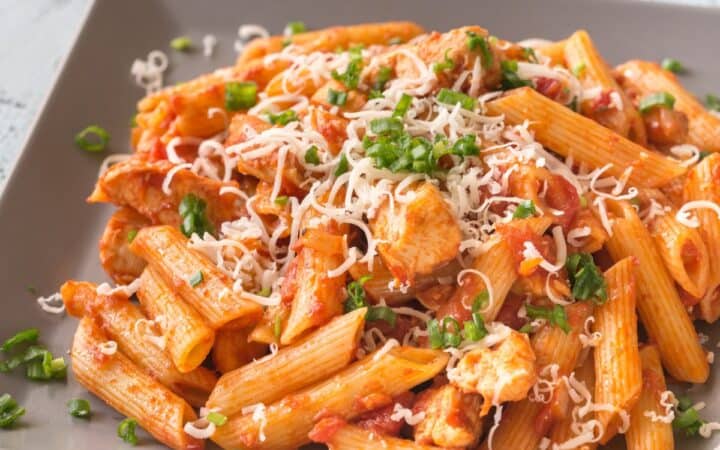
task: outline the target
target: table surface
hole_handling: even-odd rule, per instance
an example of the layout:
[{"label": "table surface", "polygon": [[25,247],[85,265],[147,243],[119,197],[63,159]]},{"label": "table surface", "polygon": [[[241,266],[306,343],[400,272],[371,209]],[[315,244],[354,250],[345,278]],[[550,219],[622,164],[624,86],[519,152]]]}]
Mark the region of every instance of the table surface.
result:
[{"label": "table surface", "polygon": [[[7,44],[0,46],[0,60],[3,68],[0,72],[0,193],[30,131],[35,117],[38,113],[78,32],[83,18],[92,0],[0,0],[0,41]],[[720,6],[720,0],[678,0],[673,3],[684,3],[702,6]]]}]

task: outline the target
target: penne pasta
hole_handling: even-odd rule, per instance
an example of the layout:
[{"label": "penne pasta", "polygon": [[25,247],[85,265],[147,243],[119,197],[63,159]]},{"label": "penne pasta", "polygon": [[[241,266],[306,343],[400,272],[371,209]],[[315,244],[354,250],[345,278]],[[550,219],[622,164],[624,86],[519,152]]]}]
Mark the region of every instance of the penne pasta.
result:
[{"label": "penne pasta", "polygon": [[494,115],[503,115],[506,121],[515,125],[520,125],[527,121],[537,140],[544,145],[565,157],[572,156],[576,162],[586,164],[593,168],[600,168],[612,164],[607,170],[607,174],[620,178],[628,167],[633,167],[628,181],[635,186],[646,187],[658,187],[685,173],[685,169],[678,163],[628,140],[588,118],[586,118],[526,87],[514,90],[496,100],[487,103],[487,111]]},{"label": "penne pasta", "polygon": [[621,413],[629,413],[639,397],[642,386],[642,373],[638,348],[636,305],[635,261],[633,257],[626,257],[610,268],[606,273],[608,299],[606,303],[597,307],[594,314],[595,320],[593,331],[600,333],[601,338],[594,350],[595,383],[594,402],[611,406],[613,410],[596,411],[596,417],[605,433],[601,436],[600,443],[606,443],[615,435],[622,424]]},{"label": "penne pasta", "polygon": [[[598,446],[597,442],[589,442],[578,435],[577,424],[576,419],[570,411],[561,419],[554,423],[548,437],[551,442],[560,448],[565,449],[572,448],[576,450],[595,450]],[[574,374],[577,380],[585,385],[590,392],[597,388],[595,381],[595,365],[591,356],[583,364],[576,368]],[[594,419],[594,414],[590,413],[589,421]],[[587,441],[581,444],[577,444],[578,440]],[[592,398],[592,402],[596,402],[596,398]],[[595,435],[590,439],[595,441]],[[556,447],[550,447],[552,450]]]},{"label": "penne pasta", "polygon": [[102,352],[99,347],[109,339],[90,317],[84,317],[77,328],[71,350],[72,369],[78,382],[122,414],[137,420],[140,426],[165,445],[177,450],[204,449],[203,442],[187,435],[183,430],[184,424],[197,418],[190,405],[151,377],[140,370],[120,351],[110,355]]},{"label": "penne pasta", "polygon": [[651,339],[657,343],[665,368],[678,380],[690,382],[704,382],[709,374],[709,367],[705,353],[699,343],[697,333],[682,303],[652,239],[632,206],[628,203],[608,200],[608,208],[614,216],[611,236],[605,246],[615,262],[631,256],[638,259],[638,267],[636,271],[637,281],[637,305],[640,318]]},{"label": "penne pasta", "polygon": [[341,419],[335,417],[321,419],[315,426],[310,434],[313,441],[327,445],[329,450],[365,450],[373,448],[380,448],[390,450],[440,450],[440,447],[419,444],[409,440],[384,435],[349,424]]},{"label": "penne pasta", "polygon": [[212,436],[213,441],[226,448],[245,447],[264,449],[294,448],[309,442],[308,434],[312,429],[314,420],[321,411],[330,411],[347,420],[354,418],[363,411],[353,407],[362,398],[370,395],[390,399],[435,376],[444,368],[448,360],[448,355],[442,351],[405,347],[396,347],[388,351],[384,348],[367,356],[329,379],[285,397],[280,401],[267,406],[262,420],[253,420],[252,415],[235,415]]},{"label": "penne pasta", "polygon": [[225,374],[241,367],[263,356],[267,353],[267,346],[261,343],[253,342],[248,342],[250,330],[220,329],[217,333],[214,345],[212,351],[212,360],[215,367],[220,373]]},{"label": "penne pasta", "polygon": [[206,256],[195,250],[188,248],[186,239],[176,230],[166,225],[141,229],[131,244],[131,250],[146,260],[168,284],[174,286],[180,297],[201,314],[212,328],[217,329],[224,326],[243,328],[253,324],[260,318],[262,311],[260,305],[244,298],[233,291],[233,286],[228,276],[217,268]]},{"label": "penne pasta", "polygon": [[348,365],[354,357],[359,337],[362,332],[366,310],[362,308],[350,313],[337,317],[302,340],[280,350],[274,355],[259,359],[223,375],[213,390],[207,403],[208,407],[220,409],[226,415],[234,415],[241,411],[243,407],[259,403],[270,404],[296,391],[326,378]]},{"label": "penne pasta", "polygon": [[[667,407],[662,405],[663,394],[667,389],[662,367],[660,361],[660,354],[656,346],[648,345],[639,350],[642,363],[643,385],[641,394],[630,416],[630,426],[625,435],[625,439],[628,450],[675,450],[673,430],[671,423],[672,419],[658,420],[656,419],[667,417]],[[651,419],[654,415],[656,420]]]}]

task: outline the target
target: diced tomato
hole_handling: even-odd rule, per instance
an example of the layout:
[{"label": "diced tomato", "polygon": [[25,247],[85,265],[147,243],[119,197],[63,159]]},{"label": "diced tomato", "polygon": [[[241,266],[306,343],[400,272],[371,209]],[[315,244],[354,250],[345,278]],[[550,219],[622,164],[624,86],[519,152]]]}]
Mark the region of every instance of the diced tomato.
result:
[{"label": "diced tomato", "polygon": [[563,211],[564,215],[555,216],[556,222],[563,226],[565,232],[580,208],[580,199],[576,189],[567,179],[559,175],[553,174],[548,181],[548,186],[545,201],[551,208]]},{"label": "diced tomato", "polygon": [[557,79],[546,77],[539,77],[535,79],[535,87],[538,92],[547,97],[551,99],[556,100],[562,91],[562,85]]},{"label": "diced tomato", "polygon": [[592,101],[590,107],[593,112],[597,112],[607,110],[610,106],[611,103],[610,90],[603,91],[596,97]]}]

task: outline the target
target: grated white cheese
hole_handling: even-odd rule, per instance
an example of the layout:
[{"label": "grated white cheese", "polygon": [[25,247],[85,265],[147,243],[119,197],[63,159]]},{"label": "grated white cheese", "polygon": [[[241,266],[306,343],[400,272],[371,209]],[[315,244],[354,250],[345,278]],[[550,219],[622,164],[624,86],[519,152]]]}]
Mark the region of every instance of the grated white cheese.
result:
[{"label": "grated white cheese", "polygon": [[47,297],[38,297],[36,300],[40,306],[42,310],[48,313],[55,314],[63,314],[66,308],[60,293],[54,293]]},{"label": "grated white cheese", "polygon": [[202,39],[203,51],[204,57],[211,57],[217,44],[217,38],[211,34],[207,34]]},{"label": "grated white cheese", "polygon": [[403,407],[403,405],[399,403],[395,403],[393,408],[393,412],[390,418],[392,421],[399,422],[404,420],[408,425],[413,426],[418,424],[424,420],[425,416],[425,412],[421,411],[415,414],[413,414],[412,410],[408,408]]},{"label": "grated white cheese", "polygon": [[117,342],[113,341],[114,340],[110,340],[105,342],[98,344],[97,349],[102,353],[109,356],[114,355],[117,351],[118,347]]},{"label": "grated white cheese", "polygon": [[709,209],[715,212],[720,219],[720,207],[718,204],[708,200],[697,200],[685,203],[677,212],[675,217],[677,221],[686,226],[692,228],[696,228],[700,226],[699,220],[695,217],[692,217],[690,212],[693,210],[702,209]]}]

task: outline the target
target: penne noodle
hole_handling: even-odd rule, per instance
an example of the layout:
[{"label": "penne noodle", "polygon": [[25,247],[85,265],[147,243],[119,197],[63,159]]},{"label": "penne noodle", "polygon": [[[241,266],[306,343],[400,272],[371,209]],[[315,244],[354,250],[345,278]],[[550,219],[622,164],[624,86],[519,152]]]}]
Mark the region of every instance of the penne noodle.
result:
[{"label": "penne noodle", "polygon": [[337,317],[302,340],[280,350],[274,355],[255,361],[223,375],[213,390],[208,401],[208,407],[218,408],[227,416],[237,414],[243,407],[260,403],[269,404],[307,386],[320,381],[339,371],[350,363],[354,357],[358,341],[364,325],[366,309],[362,308],[350,313]]},{"label": "penne noodle", "polygon": [[629,413],[639,397],[642,386],[642,374],[638,347],[636,305],[635,261],[633,257],[626,257],[614,265],[605,273],[608,297],[606,303],[597,307],[594,314],[595,321],[592,331],[600,333],[601,339],[593,352],[596,379],[594,397],[594,402],[615,407],[614,411],[597,411],[596,418],[600,423],[604,432],[599,442],[605,444],[615,435],[622,424],[621,412]]},{"label": "penne noodle", "polygon": [[637,278],[637,305],[640,318],[651,339],[657,343],[666,370],[678,380],[697,383],[704,382],[709,374],[709,367],[706,355],[699,342],[697,333],[679,297],[672,280],[649,234],[632,206],[626,202],[610,200],[606,203],[610,211],[614,216],[611,236],[606,245],[608,251],[615,262],[631,256],[638,259],[638,267],[635,273]]},{"label": "penne noodle", "polygon": [[95,320],[107,335],[117,343],[118,349],[122,352],[139,368],[171,390],[185,399],[193,406],[199,406],[204,404],[217,381],[215,374],[207,368],[198,367],[186,373],[181,373],[174,365],[169,354],[165,350],[165,343],[163,337],[158,335],[156,328],[142,313],[139,308],[121,293],[108,296],[96,294],[96,287],[92,283],[67,281],[60,290],[69,313],[76,317],[86,316]]},{"label": "penne noodle", "polygon": [[364,411],[355,407],[360,399],[369,396],[390,399],[433,377],[445,368],[448,361],[447,353],[440,351],[407,347],[398,347],[387,350],[383,347],[328,379],[310,387],[285,397],[280,401],[268,405],[261,420],[254,420],[251,414],[232,416],[224,426],[218,428],[211,439],[224,448],[250,447],[260,449],[296,448],[310,441],[308,435],[318,414],[322,412],[331,412],[349,421]]},{"label": "penne noodle", "polygon": [[441,450],[441,447],[419,444],[409,440],[383,435],[379,433],[367,430],[348,423],[338,418],[332,417],[321,419],[315,426],[310,434],[313,441],[327,445],[329,450],[365,450],[373,448],[380,448],[390,450]]},{"label": "penne noodle", "polygon": [[109,339],[90,317],[83,317],[76,331],[71,350],[72,369],[78,382],[122,414],[137,420],[140,426],[165,445],[178,450],[203,449],[204,445],[202,441],[192,438],[183,431],[184,423],[194,421],[197,417],[189,404],[138,368],[120,350],[110,356],[101,352],[99,347]]},{"label": "penne noodle", "polygon": [[214,345],[212,351],[212,360],[216,370],[223,374],[230,372],[243,366],[249,363],[255,359],[258,359],[267,353],[267,346],[261,343],[253,342],[248,342],[250,330],[220,329],[217,333]]},{"label": "penne noodle", "polygon": [[720,118],[713,115],[688,91],[679,83],[676,76],[653,62],[637,60],[631,60],[614,68],[624,88],[635,93],[640,97],[659,92],[667,92],[675,98],[674,108],[688,116],[688,137],[689,143],[695,145],[700,149],[715,152],[720,151]]},{"label": "penne noodle", "polygon": [[583,163],[593,168],[601,168],[608,164],[613,164],[605,173],[620,178],[628,167],[634,168],[629,177],[630,184],[641,187],[658,187],[683,174],[686,170],[678,163],[628,140],[590,119],[577,114],[568,108],[545,97],[532,89],[525,87],[511,91],[506,95],[486,104],[488,112],[494,115],[503,115],[507,123],[520,125],[529,120],[529,127],[535,134],[536,140],[564,157],[572,156],[577,163]]},{"label": "penne noodle", "polygon": [[[141,229],[131,244],[131,250],[146,260],[168,284],[174,287],[183,300],[200,313],[212,328],[217,329],[226,325],[236,328],[243,328],[253,324],[261,317],[262,309],[258,304],[246,299],[234,292],[232,283],[228,276],[217,268],[205,255],[187,246],[187,239],[177,230],[168,226],[157,226]],[[195,286],[191,285],[194,276],[198,282]]]},{"label": "penne noodle", "polygon": [[657,417],[665,417],[668,411],[661,403],[662,395],[667,389],[662,367],[660,361],[660,355],[656,346],[648,345],[639,350],[642,363],[643,387],[639,399],[631,412],[629,428],[625,435],[625,439],[628,450],[675,450],[673,431],[670,421],[651,420],[652,413]]},{"label": "penne noodle", "polygon": [[[548,437],[551,442],[561,448],[568,449],[571,443],[579,437],[575,428],[575,419],[569,411],[561,420],[554,423]],[[595,365],[591,356],[580,366],[576,368],[574,373],[577,380],[585,385],[591,393],[597,388],[595,381]],[[598,446],[597,442],[588,442],[575,447],[574,450],[595,450]],[[596,402],[596,398],[592,398],[592,402]],[[591,416],[589,420],[593,418],[590,412]],[[554,447],[549,448],[554,449]]]},{"label": "penne noodle", "polygon": [[209,353],[215,339],[215,332],[206,323],[199,313],[183,301],[152,267],[147,267],[141,276],[137,296],[143,309],[149,317],[157,323],[166,342],[166,348],[178,370],[182,372],[188,372],[200,366]]},{"label": "penne noodle", "polygon": [[534,50],[539,54],[548,58],[549,58],[551,66],[565,66],[565,47],[568,40],[562,40],[558,41],[552,42],[543,45],[533,46]]}]

